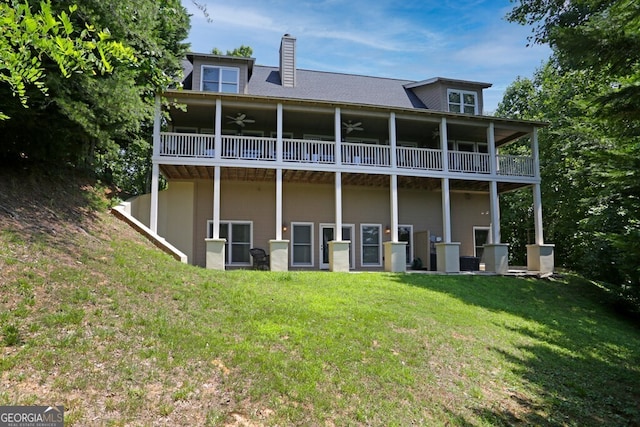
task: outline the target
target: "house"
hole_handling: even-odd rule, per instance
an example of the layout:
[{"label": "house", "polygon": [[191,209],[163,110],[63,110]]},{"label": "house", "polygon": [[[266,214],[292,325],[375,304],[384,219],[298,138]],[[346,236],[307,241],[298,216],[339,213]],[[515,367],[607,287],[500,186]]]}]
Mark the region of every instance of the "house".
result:
[{"label": "house", "polygon": [[[269,252],[271,270],[404,271],[419,257],[425,267],[444,272],[458,272],[470,259],[481,258],[486,270],[502,273],[507,271],[508,246],[500,241],[499,194],[520,189],[533,192],[535,219],[535,243],[528,247],[528,269],[538,271],[553,271],[553,246],[543,241],[537,131],[544,123],[483,116],[483,90],[491,84],[442,78],[415,81],[305,70],[296,68],[296,38],[284,34],[280,47],[280,65],[275,67],[256,65],[254,59],[192,53],[187,56],[189,71],[182,90],[169,90],[160,95],[183,106],[162,109],[158,98],[154,130],[152,192],[134,201],[131,213],[186,255],[191,264],[213,269],[248,268],[253,263],[248,249],[259,246]],[[528,155],[499,154],[502,147],[524,138],[530,142]],[[169,183],[166,190],[158,191],[160,175]]]}]

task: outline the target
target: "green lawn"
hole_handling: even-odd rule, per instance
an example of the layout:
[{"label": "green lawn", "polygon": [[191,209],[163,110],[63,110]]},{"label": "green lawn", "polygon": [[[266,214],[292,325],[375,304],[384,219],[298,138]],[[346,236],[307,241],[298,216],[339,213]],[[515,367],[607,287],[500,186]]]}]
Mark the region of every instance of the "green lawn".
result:
[{"label": "green lawn", "polygon": [[497,277],[367,273],[343,274],[308,272],[277,273],[248,271],[215,272],[176,263],[108,214],[100,214],[79,224],[59,218],[56,233],[28,229],[6,219],[0,226],[0,405],[64,404],[66,425],[371,425],[378,426],[437,425],[472,426],[515,425],[628,426],[640,420],[640,329],[630,321],[616,316],[599,302],[598,288],[573,276],[550,281]]}]

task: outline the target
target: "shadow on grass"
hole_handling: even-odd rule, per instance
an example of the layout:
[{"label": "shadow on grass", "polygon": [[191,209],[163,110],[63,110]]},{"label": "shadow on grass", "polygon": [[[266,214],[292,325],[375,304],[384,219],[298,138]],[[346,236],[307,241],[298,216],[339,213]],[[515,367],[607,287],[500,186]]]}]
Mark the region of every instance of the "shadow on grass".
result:
[{"label": "shadow on grass", "polygon": [[513,370],[538,398],[534,403],[515,392],[510,397],[521,410],[517,415],[507,409],[483,408],[476,409],[477,417],[492,425],[515,425],[640,426],[640,328],[625,318],[618,316],[602,304],[603,297],[599,289],[582,279],[568,277],[558,281],[470,276],[439,276],[406,274],[398,276],[398,280],[405,284],[447,294],[467,304],[497,312],[504,312],[535,322],[535,327],[498,325],[525,338],[514,353],[498,348],[490,348],[514,366]]}]

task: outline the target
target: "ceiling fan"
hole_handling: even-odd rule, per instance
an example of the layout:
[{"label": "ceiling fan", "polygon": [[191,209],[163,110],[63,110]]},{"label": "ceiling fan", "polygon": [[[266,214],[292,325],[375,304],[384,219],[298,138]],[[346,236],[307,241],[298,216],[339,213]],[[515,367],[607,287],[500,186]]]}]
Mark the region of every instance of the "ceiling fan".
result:
[{"label": "ceiling fan", "polygon": [[247,118],[245,113],[238,113],[235,117],[231,116],[227,116],[228,119],[232,119],[227,123],[230,124],[235,124],[241,127],[243,127],[248,123],[255,123],[255,120]]},{"label": "ceiling fan", "polygon": [[342,124],[347,134],[348,134],[355,130],[356,131],[361,131],[365,130],[361,127],[362,123],[363,122],[352,123],[351,119],[347,123],[343,122]]}]

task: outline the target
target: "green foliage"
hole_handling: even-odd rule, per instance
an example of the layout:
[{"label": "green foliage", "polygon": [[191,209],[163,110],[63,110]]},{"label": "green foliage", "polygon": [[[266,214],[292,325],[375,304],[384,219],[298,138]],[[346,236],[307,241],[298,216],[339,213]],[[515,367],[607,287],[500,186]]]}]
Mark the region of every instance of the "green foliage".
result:
[{"label": "green foliage", "polygon": [[211,52],[212,54],[217,55],[223,55],[239,57],[245,57],[250,58],[253,54],[253,49],[249,46],[241,45],[241,46],[232,50],[227,50],[225,55],[218,47],[214,47]]},{"label": "green foliage", "polygon": [[20,337],[20,332],[18,327],[14,324],[8,324],[3,326],[2,330],[3,338],[3,342],[6,347],[19,345],[22,341]]},{"label": "green foliage", "polygon": [[[12,117],[0,123],[0,132],[6,136],[0,143],[0,160],[13,162],[18,159],[69,165],[93,170],[110,183],[116,182],[135,186],[123,188],[129,193],[143,192],[145,187],[137,185],[145,179],[132,180],[120,173],[139,175],[147,172],[148,157],[141,158],[139,146],[150,144],[156,94],[171,86],[176,86],[182,77],[182,61],[188,47],[183,41],[188,34],[189,16],[179,0],[121,0],[106,2],[99,0],[84,0],[76,6],[72,0],[59,0],[45,8],[43,23],[51,20],[47,11],[60,24],[51,26],[50,34],[64,35],[72,28],[83,29],[74,42],[95,43],[95,49],[87,54],[90,65],[94,65],[93,72],[78,72],[80,60],[73,56],[68,42],[56,43],[67,62],[59,66],[55,63],[56,55],[43,56],[38,77],[42,88],[46,89],[46,96],[34,85],[25,85],[25,94],[30,109],[23,109],[15,97],[11,97],[9,85],[0,85],[0,110]],[[130,54],[130,61],[112,60],[120,48]],[[23,10],[34,10],[38,0],[29,0],[30,8],[25,5]],[[24,28],[18,27],[14,34],[26,37]],[[28,45],[26,49],[40,58],[34,46]],[[11,53],[13,45],[6,52]],[[6,39],[2,33],[0,40]]]},{"label": "green foliage", "polygon": [[[67,79],[73,73],[103,74],[113,72],[115,62],[135,62],[132,50],[121,43],[110,39],[109,31],[97,30],[92,26],[88,25],[79,33],[75,30],[70,17],[78,8],[72,4],[66,9],[54,14],[50,0],[40,2],[40,10],[33,12],[29,4],[13,0],[6,3],[0,3],[0,22],[3,30],[0,36],[0,81],[8,85],[13,95],[18,97],[23,107],[28,107],[27,85],[32,85],[45,94],[49,91],[45,83],[45,69],[42,58],[46,57],[55,63],[61,76]],[[8,119],[7,115],[0,110],[0,119]]]},{"label": "green foliage", "polygon": [[[557,261],[591,277],[609,282],[622,297],[640,304],[640,246],[637,241],[640,234],[640,37],[640,3],[628,0],[597,1],[523,0],[507,17],[514,22],[536,25],[533,39],[537,42],[548,42],[554,50],[554,57],[531,79],[518,79],[507,91],[499,109],[498,115],[549,121],[551,125],[540,133],[540,149],[543,199],[547,240],[556,243]],[[514,211],[525,207],[516,200],[512,200]]]}]

